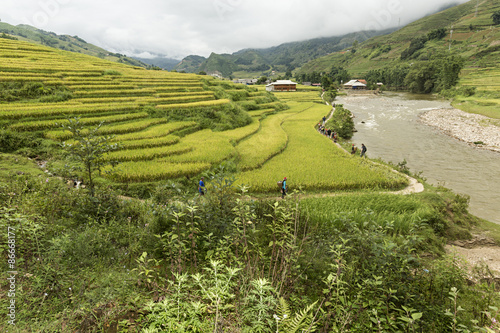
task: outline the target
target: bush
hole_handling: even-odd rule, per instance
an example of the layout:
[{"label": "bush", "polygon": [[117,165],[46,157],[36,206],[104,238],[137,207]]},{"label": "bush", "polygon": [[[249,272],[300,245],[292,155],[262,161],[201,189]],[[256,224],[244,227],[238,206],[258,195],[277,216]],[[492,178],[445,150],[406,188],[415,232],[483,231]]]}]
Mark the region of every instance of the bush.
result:
[{"label": "bush", "polygon": [[352,138],[354,129],[354,122],[352,118],[353,117],[352,113],[348,110],[343,108],[343,104],[337,104],[335,108],[335,112],[333,114],[332,118],[326,123],[325,127],[331,129],[338,134],[339,137],[346,139]]},{"label": "bush", "polygon": [[47,86],[41,82],[19,82],[14,81],[8,82],[0,83],[0,101],[12,102],[14,101],[39,99],[43,102],[47,102],[62,101],[70,99],[72,96],[68,88],[61,85],[51,86]]},{"label": "bush", "polygon": [[43,139],[40,134],[32,132],[25,132],[21,133],[8,130],[0,130],[0,151],[6,153],[10,153],[15,152],[23,148],[29,148],[34,154],[38,153],[36,149],[41,145]]}]

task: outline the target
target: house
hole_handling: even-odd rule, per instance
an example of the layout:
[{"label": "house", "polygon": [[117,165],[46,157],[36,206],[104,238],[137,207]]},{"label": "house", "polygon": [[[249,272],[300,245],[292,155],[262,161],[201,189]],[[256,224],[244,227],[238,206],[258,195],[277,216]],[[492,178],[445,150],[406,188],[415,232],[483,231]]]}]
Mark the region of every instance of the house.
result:
[{"label": "house", "polygon": [[252,85],[256,84],[258,80],[256,79],[236,79],[232,81],[234,82],[233,83],[243,84],[248,85]]},{"label": "house", "polygon": [[266,91],[296,91],[296,87],[297,83],[293,82],[290,80],[278,80],[275,82],[273,82],[267,85],[266,86]]},{"label": "house", "polygon": [[366,89],[367,84],[366,80],[350,80],[350,81],[344,84],[344,88],[347,89],[357,90]]}]

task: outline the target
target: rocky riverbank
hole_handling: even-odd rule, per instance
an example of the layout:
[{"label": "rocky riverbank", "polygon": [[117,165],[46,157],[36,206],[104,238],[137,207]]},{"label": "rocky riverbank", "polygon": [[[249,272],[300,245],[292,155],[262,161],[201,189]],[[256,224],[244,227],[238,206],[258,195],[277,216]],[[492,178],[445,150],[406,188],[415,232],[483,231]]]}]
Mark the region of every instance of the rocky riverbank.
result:
[{"label": "rocky riverbank", "polygon": [[489,118],[481,115],[468,113],[457,109],[451,108],[449,109],[438,109],[425,112],[420,115],[421,121],[426,124],[437,128],[447,134],[455,138],[468,143],[479,148],[500,152],[500,120]]}]

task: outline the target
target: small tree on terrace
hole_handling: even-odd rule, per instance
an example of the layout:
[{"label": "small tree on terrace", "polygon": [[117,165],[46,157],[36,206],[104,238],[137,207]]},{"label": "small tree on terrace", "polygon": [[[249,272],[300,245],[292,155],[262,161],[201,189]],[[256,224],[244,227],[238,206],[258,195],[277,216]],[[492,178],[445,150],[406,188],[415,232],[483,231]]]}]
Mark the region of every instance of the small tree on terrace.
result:
[{"label": "small tree on terrace", "polygon": [[97,171],[100,173],[103,167],[107,165],[115,166],[118,163],[114,161],[107,161],[103,158],[107,153],[118,149],[118,144],[109,144],[111,136],[101,136],[97,134],[103,123],[101,123],[93,129],[84,129],[83,124],[79,122],[80,118],[67,119],[70,123],[62,127],[71,132],[76,143],[68,144],[64,141],[62,146],[65,150],[69,158],[80,165],[76,168],[84,173],[89,187],[91,196],[94,196],[94,179],[93,174]]},{"label": "small tree on terrace", "polygon": [[491,17],[493,19],[493,23],[496,25],[500,24],[500,11],[497,11],[493,13]]}]

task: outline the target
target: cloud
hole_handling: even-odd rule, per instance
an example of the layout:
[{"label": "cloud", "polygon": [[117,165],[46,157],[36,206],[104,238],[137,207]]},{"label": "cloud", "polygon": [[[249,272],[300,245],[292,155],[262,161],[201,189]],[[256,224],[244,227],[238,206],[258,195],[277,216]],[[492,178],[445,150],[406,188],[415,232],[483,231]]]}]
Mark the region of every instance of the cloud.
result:
[{"label": "cloud", "polygon": [[[286,42],[337,35],[368,29],[384,29],[407,24],[450,3],[450,0],[359,0],[355,1],[299,0],[147,0],[140,1],[126,0],[119,1],[102,0],[1,0],[0,7],[3,21],[12,24],[26,23],[42,29],[62,34],[77,35],[87,41],[114,52],[133,54],[145,52],[179,58],[192,54],[207,56],[212,52],[221,53],[231,53],[243,48],[271,47]],[[456,0],[461,3],[468,0]]]}]

